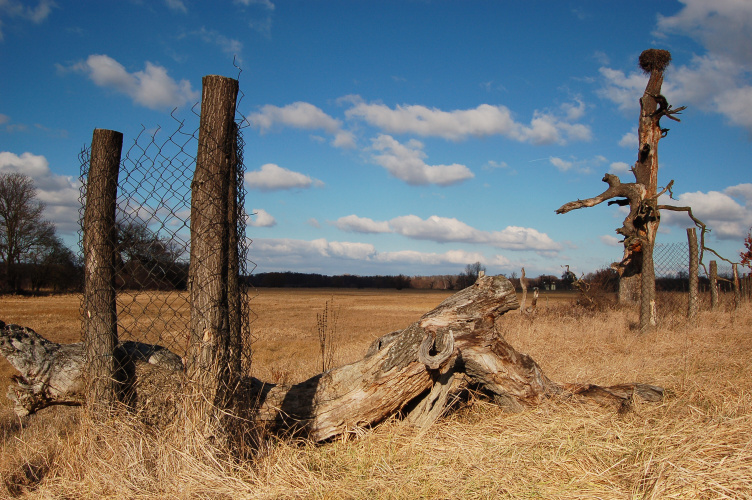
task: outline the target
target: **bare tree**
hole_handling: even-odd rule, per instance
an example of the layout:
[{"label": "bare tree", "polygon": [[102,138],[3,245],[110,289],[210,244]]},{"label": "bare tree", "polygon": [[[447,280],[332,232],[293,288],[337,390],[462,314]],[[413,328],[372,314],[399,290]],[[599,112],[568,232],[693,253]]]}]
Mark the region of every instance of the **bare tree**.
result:
[{"label": "bare tree", "polygon": [[4,263],[6,279],[6,288],[16,291],[20,288],[19,276],[17,272],[18,267],[35,249],[54,236],[54,227],[51,222],[42,219],[45,204],[37,200],[37,192],[32,180],[28,176],[18,173],[2,173],[0,177],[0,259]]},{"label": "bare tree", "polygon": [[76,254],[64,244],[63,239],[53,233],[41,239],[39,244],[34,246],[25,260],[29,266],[25,273],[29,277],[32,290],[36,292],[43,287],[51,287],[54,291],[80,288],[83,283],[82,263]]},{"label": "bare tree", "polygon": [[476,262],[472,264],[469,264],[465,267],[465,271],[459,275],[458,280],[458,288],[461,289],[465,288],[471,285],[476,282],[480,274],[486,272],[486,268],[480,262]]},{"label": "bare tree", "polygon": [[178,238],[163,238],[150,229],[146,221],[136,219],[131,221],[122,216],[116,223],[116,246],[115,261],[118,286],[129,288],[184,289],[187,281],[187,264],[181,264],[180,260],[186,252],[185,243]]},{"label": "bare tree", "polygon": [[641,54],[639,60],[640,67],[650,77],[640,103],[641,108],[638,127],[639,143],[637,160],[632,169],[636,183],[623,183],[616,175],[606,174],[602,180],[610,186],[607,190],[593,198],[568,202],[555,212],[561,214],[578,208],[591,207],[607,200],[609,205],[629,206],[629,212],[621,227],[615,231],[624,237],[624,253],[622,262],[612,264],[623,278],[640,276],[640,330],[645,331],[656,325],[655,286],[655,277],[653,261],[653,250],[660,219],[659,209],[687,211],[693,220],[698,223],[692,216],[689,207],[672,207],[658,204],[658,199],[664,192],[670,192],[673,181],[669,182],[664,189],[658,192],[658,141],[668,133],[669,129],[661,127],[660,120],[664,116],[675,121],[680,121],[674,115],[682,111],[685,107],[673,109],[661,92],[664,71],[671,61],[671,54],[666,50],[648,49]]}]

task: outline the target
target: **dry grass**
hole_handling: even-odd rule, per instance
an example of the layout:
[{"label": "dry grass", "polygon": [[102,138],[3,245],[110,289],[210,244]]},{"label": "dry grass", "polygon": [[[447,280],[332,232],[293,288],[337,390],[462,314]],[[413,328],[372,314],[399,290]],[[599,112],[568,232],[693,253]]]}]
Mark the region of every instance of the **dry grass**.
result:
[{"label": "dry grass", "polygon": [[[607,384],[638,381],[666,386],[670,395],[660,404],[639,403],[626,416],[592,404],[553,401],[518,414],[507,414],[485,401],[473,400],[426,431],[417,431],[394,419],[353,439],[316,446],[307,442],[269,438],[253,460],[236,462],[209,446],[186,439],[184,429],[172,428],[158,433],[133,419],[120,417],[110,422],[92,422],[72,408],[49,409],[21,423],[0,407],[0,497],[26,493],[33,498],[564,498],[752,498],[752,308],[734,312],[702,313],[697,321],[688,325],[681,317],[667,318],[660,330],[640,337],[631,326],[638,320],[634,312],[619,310],[591,313],[550,301],[533,319],[511,312],[500,319],[497,326],[517,349],[531,354],[553,380]],[[440,302],[447,294],[410,291],[262,291],[254,300],[254,376],[298,381],[316,372],[320,362],[317,350],[316,315],[332,297],[339,312],[338,328],[342,334],[339,363],[360,358],[373,337],[407,325]],[[64,298],[20,299],[24,313],[11,309],[6,299],[0,299],[0,319],[25,324],[58,341],[49,328],[57,323],[60,332],[78,331],[77,298],[70,312],[62,305]],[[42,315],[39,311],[59,313],[59,323]]]}]

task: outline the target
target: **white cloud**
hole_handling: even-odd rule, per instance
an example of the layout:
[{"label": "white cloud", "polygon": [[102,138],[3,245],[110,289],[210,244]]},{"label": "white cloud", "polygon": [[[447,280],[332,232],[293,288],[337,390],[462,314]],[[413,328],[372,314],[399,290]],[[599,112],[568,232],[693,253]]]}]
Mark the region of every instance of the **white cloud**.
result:
[{"label": "white cloud", "polygon": [[254,239],[251,250],[254,255],[259,254],[266,256],[274,256],[275,258],[296,256],[302,259],[314,257],[322,257],[342,259],[367,260],[377,254],[373,245],[355,242],[330,242],[325,239],[318,239],[310,241],[291,239]]},{"label": "white cloud", "polygon": [[245,173],[245,181],[248,188],[264,191],[282,190],[298,188],[321,187],[323,183],[304,174],[292,171],[272,163],[264,165],[258,170]]},{"label": "white cloud", "polygon": [[601,67],[599,71],[604,80],[604,87],[598,90],[597,93],[600,97],[610,100],[618,105],[619,110],[626,112],[633,112],[639,109],[639,98],[643,95],[645,87],[648,81],[648,77],[642,73],[636,72],[632,72],[627,76],[624,72],[605,67]]},{"label": "white cloud", "polygon": [[56,6],[53,0],[40,0],[35,7],[28,6],[29,1],[0,0],[0,13],[9,17],[18,17],[38,24],[44,21],[51,14],[52,8]]},{"label": "white cloud", "polygon": [[565,103],[561,105],[561,108],[564,112],[567,120],[572,121],[578,120],[584,116],[586,108],[585,103],[581,99],[577,98],[573,103]]},{"label": "white cloud", "polygon": [[243,43],[239,40],[230,38],[219,32],[212,30],[208,30],[202,27],[201,30],[195,32],[194,34],[200,37],[204,42],[218,46],[222,52],[230,56],[234,56],[239,64],[242,62]]},{"label": "white cloud", "polygon": [[[661,199],[661,203],[679,206],[690,206],[695,216],[707,225],[713,235],[720,239],[742,239],[752,224],[752,206],[750,202],[752,198],[752,184],[745,183],[727,188],[722,192],[716,191],[683,193],[674,200],[667,199],[664,195]],[[685,214],[663,210],[662,215],[662,221],[668,224],[683,227],[691,226],[691,221]]]},{"label": "white cloud", "polygon": [[752,65],[752,11],[752,3],[746,0],[713,0],[712,2],[704,0],[679,0],[685,5],[675,16],[658,16],[658,28],[667,32],[689,35],[704,44],[710,52],[724,55],[741,64]]},{"label": "white cloud", "polygon": [[275,4],[269,0],[235,0],[235,3],[241,4],[246,6],[255,5],[259,5],[269,10],[275,10]]},{"label": "white cloud", "polygon": [[434,215],[424,219],[414,215],[408,215],[396,217],[388,221],[377,221],[355,215],[350,215],[341,218],[334,222],[335,226],[344,231],[364,233],[395,233],[411,239],[426,240],[442,243],[456,242],[461,243],[482,244],[512,250],[556,251],[560,249],[561,245],[553,241],[549,236],[534,229],[514,226],[509,226],[500,231],[481,231],[455,218],[447,218]]},{"label": "white cloud", "polygon": [[90,55],[85,62],[81,62],[70,68],[61,68],[82,72],[88,75],[95,84],[101,87],[110,88],[129,96],[137,103],[151,109],[158,109],[179,107],[198,100],[200,96],[199,92],[193,90],[188,79],[177,82],[168,75],[166,68],[147,62],[143,71],[129,73],[123,65],[107,55]]},{"label": "white cloud", "polygon": [[612,162],[609,169],[610,173],[618,174],[630,172],[631,166],[624,162]]},{"label": "white cloud", "polygon": [[60,232],[71,233],[78,229],[79,187],[79,182],[70,177],[54,174],[50,169],[46,157],[26,152],[20,155],[9,152],[0,152],[0,173],[21,173],[28,176],[32,179],[37,190],[37,199],[46,204],[45,217],[54,223]]},{"label": "white cloud", "polygon": [[638,149],[639,145],[639,140],[638,135],[636,131],[632,131],[627,133],[623,135],[621,139],[619,140],[618,145],[622,147]]},{"label": "white cloud", "polygon": [[[506,267],[510,267],[514,264],[510,259],[500,254],[495,254],[488,262],[489,265],[500,267],[502,268]],[[483,263],[482,261],[479,262]]]},{"label": "white cloud", "polygon": [[187,9],[183,1],[181,0],[165,0],[166,5],[171,9],[177,11],[179,11],[183,13],[187,13]]},{"label": "white cloud", "polygon": [[2,31],[3,23],[3,17],[10,18],[17,18],[39,24],[45,20],[51,14],[52,8],[57,6],[53,0],[40,0],[35,7],[28,6],[29,1],[0,0],[0,43],[5,39]]},{"label": "white cloud", "polygon": [[412,250],[405,250],[378,252],[373,245],[355,242],[337,242],[324,239],[309,240],[255,238],[250,248],[253,258],[258,261],[263,261],[265,268],[286,270],[295,269],[302,272],[327,272],[335,274],[357,270],[371,269],[373,273],[379,273],[387,263],[392,270],[402,267],[407,274],[433,272],[441,274],[456,272],[471,262],[502,266],[508,265],[510,261],[501,255],[495,255],[489,260],[482,253],[455,249],[443,253],[423,252]]},{"label": "white cloud", "polygon": [[609,160],[601,155],[597,155],[590,158],[582,159],[578,159],[575,157],[571,157],[567,160],[559,157],[551,157],[547,158],[550,164],[557,168],[561,172],[573,171],[582,174],[591,174],[595,168],[599,168]]},{"label": "white cloud", "polygon": [[296,102],[283,107],[268,105],[263,106],[260,111],[249,115],[247,119],[250,124],[264,133],[279,125],[309,130],[323,130],[334,136],[333,145],[337,147],[350,148],[355,147],[355,138],[353,134],[342,129],[342,122],[330,116],[318,107],[306,102]]},{"label": "white cloud", "polygon": [[565,121],[581,117],[586,105],[580,101],[563,107],[566,117],[562,119],[549,113],[536,111],[528,127],[515,121],[509,109],[504,106],[497,106],[482,104],[473,109],[445,111],[420,105],[401,105],[391,108],[383,104],[366,103],[358,99],[351,99],[353,106],[344,113],[349,118],[358,118],[390,134],[414,134],[426,137],[440,137],[451,140],[462,140],[472,136],[480,137],[494,135],[502,135],[514,140],[536,144],[564,143],[568,140],[589,140],[591,136],[590,127]]},{"label": "white cloud", "polygon": [[481,244],[485,244],[496,247],[514,250],[527,250],[544,251],[561,249],[561,245],[553,241],[549,236],[534,229],[515,226],[509,226],[500,231],[482,231],[472,227],[454,218],[439,217],[434,215],[424,220],[415,215],[399,216],[390,220],[389,225],[395,233],[414,239],[427,240],[439,242],[459,242]]},{"label": "white cloud", "polygon": [[556,157],[550,157],[549,160],[551,164],[561,171],[564,172],[568,170],[572,167],[573,163],[570,161],[566,161],[560,158]]},{"label": "white cloud", "polygon": [[[752,133],[752,83],[749,76],[752,71],[752,2],[745,0],[680,0],[685,6],[674,16],[658,16],[658,34],[671,33],[690,36],[705,46],[707,53],[694,56],[689,64],[670,67],[662,92],[674,106],[689,105],[707,112],[721,113],[731,124],[743,127]],[[638,100],[644,90],[647,76],[632,71],[628,76],[621,71],[604,67],[600,70],[605,86],[598,92],[601,96],[618,104],[620,109],[633,111],[638,109]]]},{"label": "white cloud", "polygon": [[[701,57],[695,56],[689,64],[674,68],[663,87],[662,92],[673,105],[690,105],[708,112],[718,112],[727,118],[732,124],[741,126],[752,132],[752,86],[746,78],[752,67],[743,67],[722,56],[708,55]],[[605,79],[604,87],[598,91],[599,95],[616,103],[622,111],[636,112],[639,108],[639,99],[643,94],[647,80],[647,76],[633,72],[627,77],[623,72],[601,67],[601,73]],[[622,138],[619,145],[633,145],[636,138],[628,134]]]},{"label": "white cloud", "polygon": [[248,225],[252,227],[272,227],[277,224],[276,219],[266,211],[264,209],[254,208],[251,212],[251,216]]},{"label": "white cloud", "polygon": [[373,162],[385,168],[395,177],[411,185],[421,185],[434,184],[444,186],[455,184],[475,176],[469,168],[462,164],[440,165],[429,165],[424,162],[426,155],[423,151],[423,144],[416,140],[411,140],[406,144],[401,144],[389,135],[381,134],[372,140],[372,150],[378,152],[372,155]]},{"label": "white cloud", "polygon": [[611,235],[603,235],[599,237],[600,241],[606,245],[611,246],[617,247],[622,245],[621,240],[618,238]]},{"label": "white cloud", "polygon": [[482,167],[485,171],[486,170],[505,169],[509,167],[507,163],[503,161],[499,162],[491,160],[490,160]]},{"label": "white cloud", "polygon": [[744,183],[738,185],[726,188],[724,192],[730,196],[736,198],[744,198],[747,204],[752,203],[752,183]]},{"label": "white cloud", "polygon": [[447,264],[464,266],[469,263],[476,262],[486,263],[486,258],[482,253],[476,252],[469,252],[461,250],[451,250],[444,253],[428,253],[409,250],[386,252],[376,254],[376,260],[389,263],[396,263],[430,265],[434,266]]},{"label": "white cloud", "polygon": [[378,222],[368,218],[358,217],[355,214],[339,218],[334,224],[338,229],[349,232],[368,233],[384,233],[391,232],[388,222],[384,221]]},{"label": "white cloud", "polygon": [[480,136],[511,133],[516,126],[509,110],[503,106],[493,106],[486,104],[481,105],[474,109],[466,110],[459,110],[448,112],[433,108],[417,105],[398,106],[393,109],[383,104],[369,104],[361,102],[345,112],[349,118],[361,118],[370,124],[390,133],[411,133],[423,136],[437,136],[454,140],[463,139],[470,135]]}]

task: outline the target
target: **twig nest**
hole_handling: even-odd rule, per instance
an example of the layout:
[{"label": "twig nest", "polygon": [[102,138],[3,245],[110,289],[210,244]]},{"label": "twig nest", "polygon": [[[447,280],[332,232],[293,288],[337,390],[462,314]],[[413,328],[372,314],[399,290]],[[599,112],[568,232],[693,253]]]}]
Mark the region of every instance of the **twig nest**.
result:
[{"label": "twig nest", "polygon": [[664,71],[666,67],[670,64],[671,59],[671,55],[669,51],[658,49],[650,49],[643,51],[639,57],[639,66],[645,73],[649,74],[653,71]]}]

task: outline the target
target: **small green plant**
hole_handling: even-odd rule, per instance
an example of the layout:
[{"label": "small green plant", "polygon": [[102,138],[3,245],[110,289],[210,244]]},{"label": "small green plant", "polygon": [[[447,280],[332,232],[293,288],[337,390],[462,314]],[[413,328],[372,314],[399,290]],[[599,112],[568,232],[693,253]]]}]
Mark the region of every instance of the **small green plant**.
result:
[{"label": "small green plant", "polygon": [[323,312],[317,314],[317,330],[319,342],[322,366],[322,373],[333,368],[335,355],[339,341],[337,330],[338,313],[334,305],[334,296],[331,299],[326,301]]}]

